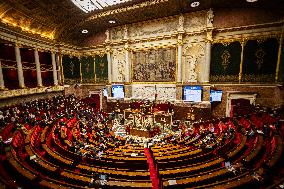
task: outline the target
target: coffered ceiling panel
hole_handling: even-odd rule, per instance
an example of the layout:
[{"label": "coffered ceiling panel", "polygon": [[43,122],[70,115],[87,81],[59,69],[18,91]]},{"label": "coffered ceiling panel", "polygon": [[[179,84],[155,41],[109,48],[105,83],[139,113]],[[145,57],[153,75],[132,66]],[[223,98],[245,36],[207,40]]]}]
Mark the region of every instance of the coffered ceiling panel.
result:
[{"label": "coffered ceiling panel", "polygon": [[[280,9],[284,7],[283,0],[275,0],[271,1],[267,0],[259,0],[254,3],[247,3],[246,0],[199,0],[199,6],[193,7],[190,5],[196,1],[192,0],[133,0],[128,2],[107,7],[103,9],[86,13],[76,6],[75,6],[71,0],[0,0],[0,13],[1,25],[32,35],[56,42],[62,42],[77,45],[81,44],[87,38],[97,33],[105,31],[108,28],[131,23],[169,16],[211,8],[221,9],[222,8],[238,8],[240,7],[249,8],[253,7],[258,8],[265,8],[270,9],[275,8]],[[109,20],[115,20],[116,24],[110,24]],[[88,30],[87,34],[82,33],[83,29]]]}]

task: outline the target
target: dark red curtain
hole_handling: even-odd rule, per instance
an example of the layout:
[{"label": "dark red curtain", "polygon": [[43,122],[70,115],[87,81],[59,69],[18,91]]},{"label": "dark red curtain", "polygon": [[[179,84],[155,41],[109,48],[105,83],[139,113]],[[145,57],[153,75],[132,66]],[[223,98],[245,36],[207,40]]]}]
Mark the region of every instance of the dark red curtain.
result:
[{"label": "dark red curtain", "polygon": [[15,89],[19,88],[18,78],[17,71],[17,67],[15,55],[15,47],[10,44],[8,44],[0,43],[0,56],[2,69],[5,86],[6,88],[11,89]]},{"label": "dark red curtain", "polygon": [[53,86],[54,84],[53,75],[53,71],[43,71],[41,72],[42,78],[43,86]]},{"label": "dark red curtain", "polygon": [[0,58],[3,60],[11,60],[15,61],[16,60],[15,53],[15,47],[10,44],[8,45],[9,44],[0,43]]},{"label": "dark red curtain", "polygon": [[3,75],[5,86],[6,88],[11,89],[17,89],[19,88],[18,77],[17,73],[17,69],[2,68]]},{"label": "dark red curtain", "polygon": [[20,51],[21,55],[21,59],[23,67],[23,71],[25,84],[26,87],[31,88],[37,87],[37,83],[36,68],[35,62],[34,51],[33,49],[25,48],[21,48]]},{"label": "dark red curtain", "polygon": [[51,53],[49,52],[39,52],[39,59],[41,64],[41,68],[42,72],[41,71],[42,81],[44,86],[52,86],[54,85],[53,76],[52,66]]}]

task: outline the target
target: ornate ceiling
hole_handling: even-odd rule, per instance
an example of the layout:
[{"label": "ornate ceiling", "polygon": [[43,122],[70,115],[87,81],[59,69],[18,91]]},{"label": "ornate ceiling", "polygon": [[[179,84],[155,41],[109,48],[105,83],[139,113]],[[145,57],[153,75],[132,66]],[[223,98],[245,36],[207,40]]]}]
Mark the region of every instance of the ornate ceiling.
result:
[{"label": "ornate ceiling", "polygon": [[[244,0],[199,0],[200,6],[194,8],[189,5],[195,0],[133,0],[129,2],[108,7],[102,10],[96,10],[89,13],[84,12],[73,4],[71,0],[0,0],[0,12],[1,26],[6,27],[32,35],[40,37],[57,42],[62,42],[77,45],[81,44],[87,38],[100,32],[104,31],[108,28],[120,25],[169,16],[211,8],[227,8],[250,7],[258,7],[270,9],[280,7],[284,8],[283,0],[260,0],[254,3],[248,3]],[[116,20],[115,24],[109,23],[109,20]],[[84,29],[88,30],[87,34],[81,33]]]}]

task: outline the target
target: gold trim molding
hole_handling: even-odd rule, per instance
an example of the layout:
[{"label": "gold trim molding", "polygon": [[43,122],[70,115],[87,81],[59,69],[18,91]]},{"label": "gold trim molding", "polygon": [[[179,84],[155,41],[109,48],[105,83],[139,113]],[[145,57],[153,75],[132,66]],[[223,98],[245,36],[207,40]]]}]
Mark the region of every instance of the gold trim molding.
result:
[{"label": "gold trim molding", "polygon": [[131,10],[140,9],[157,4],[165,2],[167,2],[170,0],[148,0],[148,1],[137,4],[136,4],[129,6],[112,10],[102,12],[92,16],[86,19],[86,21],[90,21],[94,20],[98,18],[104,17],[115,14],[120,13],[126,12]]},{"label": "gold trim molding", "polygon": [[26,88],[14,90],[8,90],[0,91],[0,99],[2,99],[14,97],[26,95],[38,94],[39,93],[55,92],[64,91],[64,86],[55,86],[51,87],[47,87],[31,88]]}]

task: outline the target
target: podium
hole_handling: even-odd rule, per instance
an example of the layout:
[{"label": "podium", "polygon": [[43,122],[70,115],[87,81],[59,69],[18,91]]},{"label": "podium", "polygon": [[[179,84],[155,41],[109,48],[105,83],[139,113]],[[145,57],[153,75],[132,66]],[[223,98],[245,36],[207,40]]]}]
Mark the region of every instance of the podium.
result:
[{"label": "podium", "polygon": [[136,128],[131,128],[129,134],[135,136],[149,138],[150,136],[150,131],[135,129]]}]

